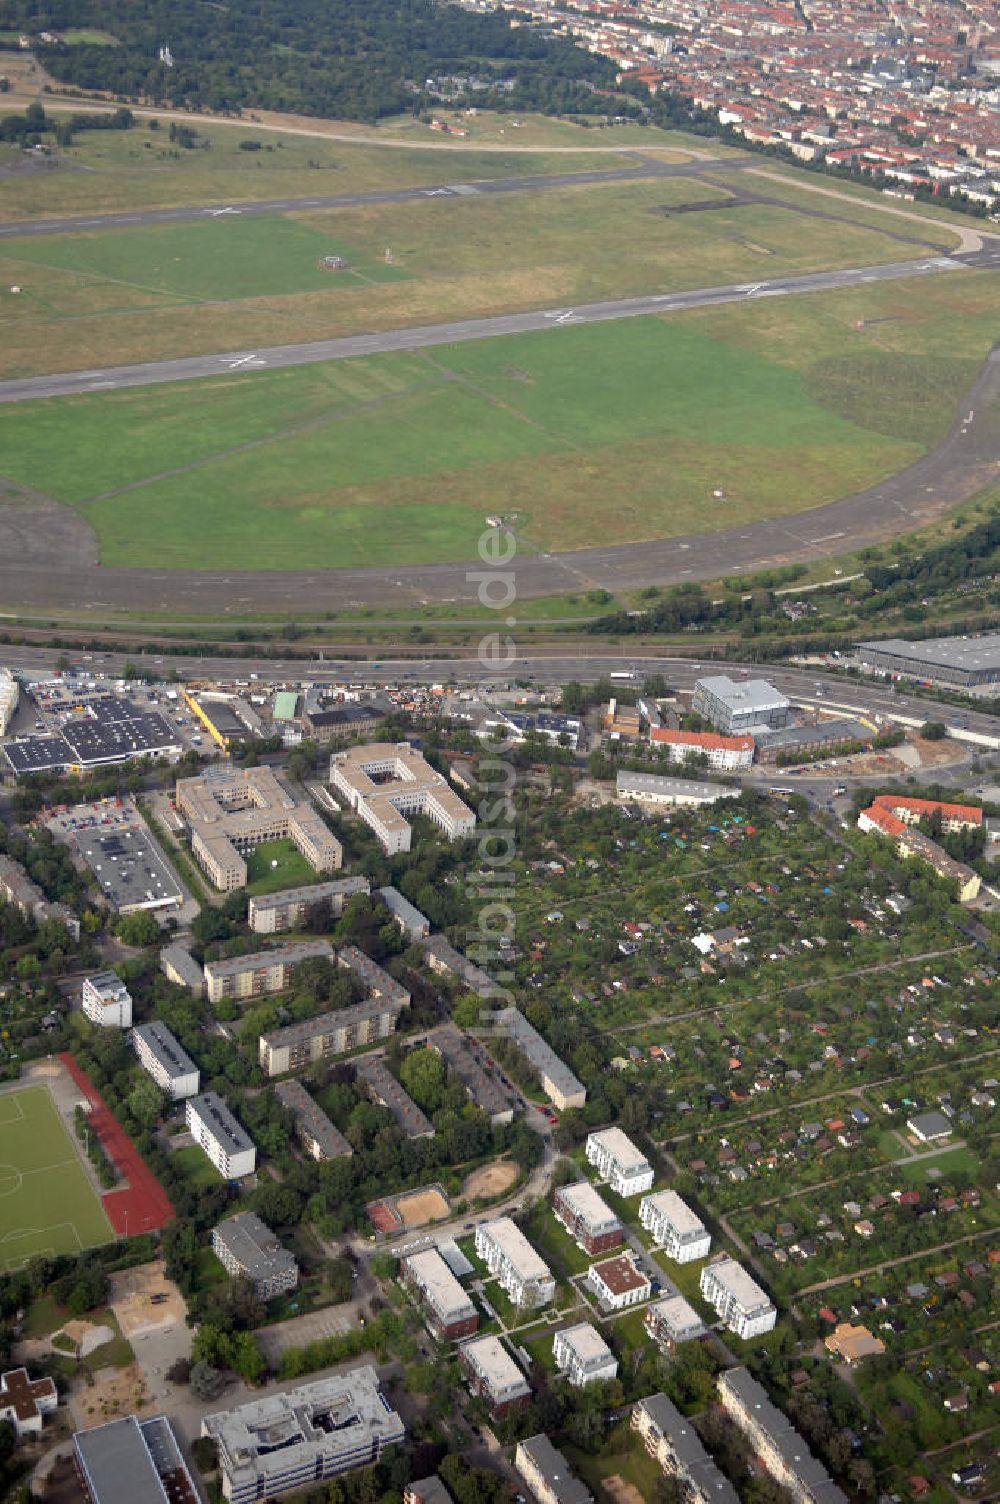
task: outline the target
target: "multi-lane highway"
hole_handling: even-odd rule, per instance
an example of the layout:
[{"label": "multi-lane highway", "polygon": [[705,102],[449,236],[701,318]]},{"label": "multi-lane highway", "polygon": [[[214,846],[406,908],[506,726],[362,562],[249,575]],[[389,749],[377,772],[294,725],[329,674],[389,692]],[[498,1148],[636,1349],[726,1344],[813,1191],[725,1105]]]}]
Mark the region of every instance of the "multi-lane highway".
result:
[{"label": "multi-lane highway", "polygon": [[213,377],[228,371],[242,373],[291,367],[597,323],[752,300],[837,290],[864,284],[931,275],[971,267],[1000,267],[1000,245],[989,243],[981,251],[927,256],[902,261],[662,294],[653,294],[581,305],[532,310],[484,318],[460,320],[322,340],[49,375],[0,382],[0,402],[8,403],[93,392],[102,392]]}]

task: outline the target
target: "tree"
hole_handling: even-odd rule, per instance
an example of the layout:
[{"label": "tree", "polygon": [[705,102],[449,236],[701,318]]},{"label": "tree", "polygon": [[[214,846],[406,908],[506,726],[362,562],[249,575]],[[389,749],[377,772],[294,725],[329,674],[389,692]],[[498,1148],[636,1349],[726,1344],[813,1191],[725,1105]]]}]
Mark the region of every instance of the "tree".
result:
[{"label": "tree", "polygon": [[162,1113],[164,1100],[161,1092],[152,1079],[145,1076],[133,1086],[126,1099],[126,1105],[141,1126],[149,1128],[158,1120]]},{"label": "tree", "polygon": [[943,722],[939,722],[927,721],[921,728],[921,736],[925,739],[934,741],[944,739],[947,734],[947,729]]},{"label": "tree", "polygon": [[445,1068],[442,1060],[435,1050],[425,1048],[412,1050],[402,1062],[399,1071],[400,1080],[410,1095],[426,1113],[431,1114],[438,1110],[443,1103],[445,1087]]},{"label": "tree", "polygon": [[116,923],[116,933],[125,944],[137,948],[146,948],[155,944],[160,934],[160,927],[155,917],[148,911],[139,911],[120,915]]},{"label": "tree", "polygon": [[190,1378],[191,1393],[199,1400],[210,1401],[219,1397],[225,1385],[225,1378],[218,1369],[203,1360],[193,1363]]}]

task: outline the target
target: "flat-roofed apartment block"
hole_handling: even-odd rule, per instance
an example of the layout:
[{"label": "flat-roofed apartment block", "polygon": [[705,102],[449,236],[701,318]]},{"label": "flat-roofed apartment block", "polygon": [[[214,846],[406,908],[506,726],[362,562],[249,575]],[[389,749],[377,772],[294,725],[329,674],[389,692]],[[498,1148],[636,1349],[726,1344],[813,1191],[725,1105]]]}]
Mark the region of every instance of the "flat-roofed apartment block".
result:
[{"label": "flat-roofed apartment block", "polygon": [[734,1259],[724,1255],[709,1263],[701,1270],[700,1290],[731,1331],[745,1339],[765,1333],[775,1327],[776,1309],[764,1291]]},{"label": "flat-roofed apartment block", "polygon": [[478,1315],[475,1305],[436,1247],[409,1256],[401,1260],[401,1274],[403,1282],[414,1294],[422,1306],[429,1328],[438,1340],[451,1341],[470,1336],[477,1330]]},{"label": "flat-roofed apartment block", "polygon": [[388,1068],[381,1054],[360,1056],[352,1062],[357,1076],[363,1081],[372,1100],[389,1111],[404,1134],[413,1139],[434,1136],[435,1130],[432,1123],[412,1099]]},{"label": "flat-roofed apartment block", "polygon": [[239,1001],[288,990],[292,986],[297,969],[305,961],[317,959],[333,960],[334,950],[328,942],[320,939],[290,943],[270,949],[225,960],[207,962],[204,969],[208,1000],[214,1003],[229,998]]},{"label": "flat-roofed apartment block", "polygon": [[596,1167],[600,1176],[608,1182],[612,1190],[624,1199],[651,1190],[655,1173],[646,1158],[621,1129],[615,1127],[589,1134],[585,1148],[587,1161]]},{"label": "flat-roofed apartment block", "polygon": [[511,1005],[494,1014],[494,1022],[519,1048],[530,1066],[537,1072],[543,1090],[554,1106],[561,1110],[582,1107],[586,1100],[586,1089],[519,1009]]},{"label": "flat-roofed apartment block", "polygon": [[365,1365],[342,1375],[330,1376],[282,1393],[255,1400],[234,1410],[207,1415],[202,1419],[201,1434],[216,1441],[225,1499],[232,1504],[252,1504],[308,1489],[321,1481],[376,1462],[386,1449],[404,1441],[404,1425],[382,1394],[375,1368]]},{"label": "flat-roofed apartment block", "polygon": [[432,1030],[427,1037],[427,1044],[437,1052],[450,1070],[459,1077],[471,1101],[487,1115],[492,1126],[507,1124],[513,1120],[513,1104],[499,1084],[488,1075],[476,1057],[467,1038],[455,1024],[448,1022]]},{"label": "flat-roofed apartment block", "polygon": [[198,1094],[200,1082],[200,1071],[166,1025],[155,1021],[137,1026],[131,1031],[129,1042],[143,1067],[161,1089],[175,1102]]},{"label": "flat-roofed apartment block", "polygon": [[259,1062],[269,1078],[304,1069],[311,1064],[347,1053],[385,1038],[395,1030],[400,1010],[397,1006],[376,999],[285,1026],[260,1037],[258,1049]]},{"label": "flat-roofed apartment block", "polygon": [[256,1160],[256,1150],[252,1140],[216,1092],[207,1092],[187,1100],[185,1111],[186,1124],[192,1135],[215,1167],[227,1179],[236,1180],[254,1172]]},{"label": "flat-roofed apartment block", "polygon": [[176,806],[190,829],[192,852],[212,883],[221,890],[228,891],[246,886],[247,870],[244,854],[252,851],[262,842],[282,838],[290,839],[316,872],[327,872],[341,867],[343,850],[316,810],[308,802],[300,801],[270,767],[240,768],[213,768],[199,777],[178,780],[175,789]]},{"label": "flat-roofed apartment block", "polygon": [[430,933],[430,920],[394,887],[384,886],[376,889],[376,896],[382,901],[405,936],[412,941],[417,941],[427,938]]},{"label": "flat-roofed apartment block", "polygon": [[548,1267],[509,1216],[478,1224],[475,1235],[475,1249],[516,1306],[533,1308],[543,1306],[553,1299],[555,1292],[555,1281]]},{"label": "flat-roofed apartment block", "polygon": [[32,918],[38,923],[50,918],[63,924],[74,940],[80,941],[80,923],[78,917],[64,904],[56,902],[50,903],[42,891],[18,862],[5,854],[0,854],[0,895],[17,908],[25,918]]},{"label": "flat-roofed apartment block", "polygon": [[519,1443],[515,1453],[515,1468],[539,1504],[593,1504],[593,1496],[582,1481],[575,1477],[562,1453],[554,1446],[546,1435],[540,1433]]},{"label": "flat-roofed apartment block", "polygon": [[319,1162],[353,1156],[353,1148],[341,1131],[334,1125],[301,1083],[294,1079],[277,1083],[274,1089],[276,1097],[294,1116],[296,1133],[310,1157]]},{"label": "flat-roofed apartment block", "polygon": [[330,782],[369,827],[389,855],[410,850],[412,832],[408,817],[421,814],[439,826],[452,841],[472,835],[477,818],[452,789],[444,777],[433,770],[420,753],[406,743],[370,743],[334,754],[330,764]]},{"label": "flat-roofed apartment block", "polygon": [[558,1370],[576,1387],[583,1387],[589,1383],[613,1379],[617,1375],[618,1361],[604,1339],[591,1324],[584,1322],[558,1331],[553,1340],[553,1359]]},{"label": "flat-roofed apartment block", "polygon": [[369,996],[390,1003],[398,1009],[408,1006],[411,999],[409,991],[366,954],[354,945],[347,945],[338,952],[337,957],[339,967],[351,970],[365,988]]},{"label": "flat-roofed apartment block", "polygon": [[163,948],[160,953],[160,969],[169,981],[186,989],[199,998],[203,995],[205,986],[204,972],[202,967],[187,948],[179,943],[174,943]]},{"label": "flat-roofed apartment block", "polygon": [[723,1408],[742,1432],[766,1468],[798,1504],[847,1504],[846,1496],[834,1482],[783,1413],[771,1401],[765,1390],[744,1367],[736,1367],[723,1372],[718,1378],[718,1395]]},{"label": "flat-roofed apartment block", "polygon": [[665,1394],[658,1393],[637,1401],[632,1413],[631,1426],[643,1439],[648,1454],[656,1460],[664,1473],[677,1479],[683,1484],[690,1504],[739,1504],[739,1495],[704,1448],[691,1422],[681,1414]]},{"label": "flat-roofed apartment block", "polygon": [[253,1286],[258,1299],[266,1302],[287,1291],[296,1289],[299,1273],[295,1257],[282,1247],[277,1237],[255,1213],[247,1210],[225,1220],[212,1230],[212,1249],[231,1277],[247,1279]]},{"label": "flat-roofed apartment block", "polygon": [[515,1407],[526,1403],[532,1392],[525,1376],[498,1336],[489,1335],[472,1339],[458,1346],[457,1351],[460,1362],[466,1373],[472,1393],[484,1399],[491,1414],[495,1418],[503,1416]]},{"label": "flat-roofed apartment block", "polygon": [[456,949],[443,935],[438,934],[424,938],[421,942],[430,969],[438,973],[453,976],[468,990],[485,999],[507,998],[508,994],[491,976]]},{"label": "flat-roofed apartment block", "polygon": [[655,1302],[646,1309],[643,1322],[646,1333],[664,1353],[670,1353],[677,1346],[686,1341],[698,1340],[707,1334],[707,1330],[702,1319],[686,1299],[677,1292]]},{"label": "flat-roofed apartment block", "polygon": [[711,1237],[701,1220],[687,1205],[675,1191],[670,1189],[645,1196],[640,1203],[640,1224],[651,1233],[655,1243],[663,1248],[668,1255],[680,1264],[706,1258],[710,1250]]},{"label": "flat-roofed apartment block", "polygon": [[113,971],[108,970],[85,978],[82,987],[82,1008],[85,1015],[90,1021],[101,1027],[130,1028],[132,1023],[132,999],[127,987]]},{"label": "flat-roofed apartment block", "polygon": [[76,1433],[73,1437],[73,1461],[86,1504],[200,1504],[202,1495],[194,1483],[167,1416],[157,1416],[141,1421],[133,1414]]},{"label": "flat-roofed apartment block", "polygon": [[590,1266],[587,1275],[587,1285],[594,1293],[602,1311],[616,1311],[648,1300],[651,1293],[651,1280],[638,1268],[633,1256],[624,1253]]},{"label": "flat-roofed apartment block", "polygon": [[352,897],[371,892],[367,877],[352,876],[251,897],[248,912],[248,926],[255,933],[277,933],[300,928],[313,908],[319,904],[328,905],[332,914],[339,917],[346,903]]},{"label": "flat-roofed apartment block", "polygon": [[624,1238],[624,1230],[619,1219],[588,1181],[583,1180],[559,1187],[553,1195],[553,1212],[581,1249],[592,1256],[620,1245]]}]

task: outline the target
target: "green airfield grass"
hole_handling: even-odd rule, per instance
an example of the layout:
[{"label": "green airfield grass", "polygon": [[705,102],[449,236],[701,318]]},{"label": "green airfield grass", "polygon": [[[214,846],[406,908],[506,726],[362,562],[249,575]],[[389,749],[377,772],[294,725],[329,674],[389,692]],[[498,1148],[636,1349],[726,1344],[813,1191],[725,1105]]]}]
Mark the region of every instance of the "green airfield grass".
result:
[{"label": "green airfield grass", "polygon": [[19,1267],[30,1257],[40,1254],[72,1253],[113,1240],[114,1235],[98,1195],[92,1187],[78,1152],[44,1086],[0,1093],[0,1269],[9,1270]]},{"label": "green airfield grass", "polygon": [[[24,239],[17,242],[12,256],[3,260],[4,280],[27,284],[29,300],[31,276],[36,267],[71,273],[88,283],[114,283],[186,302],[208,299],[238,299],[295,292],[356,290],[367,283],[405,279],[407,272],[358,251],[321,228],[281,215],[267,216],[211,216],[202,221]],[[345,271],[333,272],[319,266],[321,256],[340,255],[349,263]],[[46,302],[51,309],[58,309],[58,278]]]}]

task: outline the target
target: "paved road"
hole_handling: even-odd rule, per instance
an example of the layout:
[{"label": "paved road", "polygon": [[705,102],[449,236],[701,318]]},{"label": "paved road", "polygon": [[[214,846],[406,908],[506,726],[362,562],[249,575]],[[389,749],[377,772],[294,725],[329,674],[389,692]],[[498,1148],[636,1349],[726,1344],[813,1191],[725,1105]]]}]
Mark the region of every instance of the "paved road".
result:
[{"label": "paved road", "polygon": [[[662,162],[622,148],[621,155],[632,159],[634,165],[597,170],[453,182],[419,187],[415,186],[359,191],[324,196],[316,195],[253,201],[236,201],[227,205],[196,205],[15,221],[0,223],[0,240],[94,230],[117,229],[219,218],[349,208],[430,199],[526,192],[542,192],[561,188],[646,179],[654,177],[700,177],[708,164],[703,161],[676,163]],[[753,167],[753,158],[737,158],[716,164],[726,170]]]},{"label": "paved road", "polygon": [[55,374],[0,382],[0,402],[7,403],[92,392],[103,392],[212,377],[229,372],[243,374],[533,332],[554,331],[575,326],[780,296],[836,290],[861,284],[918,277],[973,266],[1000,266],[1000,243],[976,253],[931,256],[897,262],[664,294],[652,294],[570,307],[539,309],[504,315],[395,329],[374,333],[114,367]]}]

